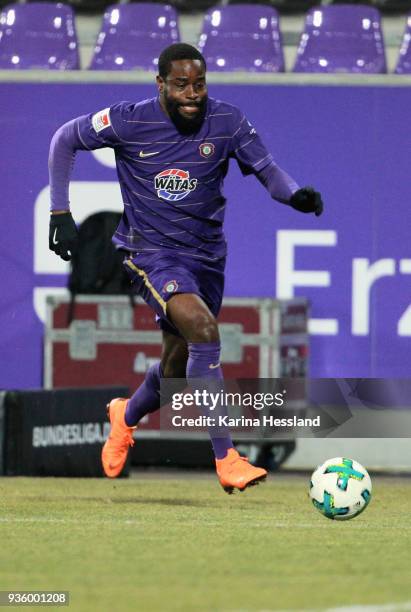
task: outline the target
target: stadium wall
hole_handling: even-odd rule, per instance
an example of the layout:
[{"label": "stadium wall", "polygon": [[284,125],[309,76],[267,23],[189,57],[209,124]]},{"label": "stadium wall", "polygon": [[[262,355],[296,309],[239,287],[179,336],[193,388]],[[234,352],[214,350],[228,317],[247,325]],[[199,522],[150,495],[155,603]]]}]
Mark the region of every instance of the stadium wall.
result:
[{"label": "stadium wall", "polygon": [[[409,138],[410,78],[387,77],[366,79],[280,76],[276,79],[234,76],[229,83],[225,76],[211,78],[210,95],[239,105],[264,139],[276,161],[302,185],[312,184],[322,191],[326,207],[323,217],[305,216],[272,201],[254,177],[243,178],[234,162],[226,179],[225,192],[227,198],[226,231],[228,246],[226,297],[276,297],[307,296],[312,303],[311,338],[311,375],[318,377],[407,377],[411,330],[409,230],[410,225]],[[59,125],[78,115],[99,110],[119,100],[139,100],[156,94],[152,76],[115,75],[108,82],[107,75],[4,75],[0,77],[2,212],[0,320],[0,389],[41,387],[42,373],[42,337],[46,292],[64,291],[68,266],[48,251],[48,216],[49,194],[47,164],[49,141]],[[80,221],[96,210],[122,208],[111,151],[79,153],[72,178],[71,201],[75,218]]]}]

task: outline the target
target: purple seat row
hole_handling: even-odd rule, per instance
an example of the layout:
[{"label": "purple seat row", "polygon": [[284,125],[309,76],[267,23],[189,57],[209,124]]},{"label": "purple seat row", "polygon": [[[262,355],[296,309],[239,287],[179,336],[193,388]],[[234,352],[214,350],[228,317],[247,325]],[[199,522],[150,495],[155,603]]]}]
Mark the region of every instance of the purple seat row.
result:
[{"label": "purple seat row", "polygon": [[[364,5],[332,5],[316,7],[308,11],[293,72],[360,73],[383,73],[387,72],[380,14],[377,9]],[[198,46],[207,60],[208,70],[223,71],[284,72],[284,60],[278,12],[273,8],[256,4],[239,4],[211,9],[206,13]],[[73,11],[69,6],[60,3],[36,2],[28,4],[13,4],[4,8],[0,17],[0,69],[26,69],[33,68],[67,70],[79,69],[78,45]],[[90,66],[91,70],[156,70],[160,52],[165,46],[180,40],[177,13],[171,6],[154,3],[112,5],[106,10]],[[399,74],[411,74],[411,16],[410,12],[395,72]]]}]

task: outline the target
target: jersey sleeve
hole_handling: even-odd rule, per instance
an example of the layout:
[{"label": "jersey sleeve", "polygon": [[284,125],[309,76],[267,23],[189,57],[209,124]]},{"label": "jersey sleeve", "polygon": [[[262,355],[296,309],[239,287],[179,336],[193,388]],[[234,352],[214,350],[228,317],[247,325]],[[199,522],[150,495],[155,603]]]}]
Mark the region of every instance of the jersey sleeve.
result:
[{"label": "jersey sleeve", "polygon": [[246,175],[258,172],[263,168],[273,162],[272,156],[267,150],[256,130],[243,114],[237,108],[234,114],[235,119],[231,141],[231,147],[230,156],[235,158],[243,174]]},{"label": "jersey sleeve", "polygon": [[133,106],[127,103],[120,103],[108,108],[104,109],[96,113],[82,116],[72,120],[60,127],[53,136],[50,146],[49,157],[49,176],[51,199],[51,211],[57,211],[69,210],[69,183],[76,152],[80,150],[93,150],[105,147],[115,148],[121,146],[127,125],[127,118]]},{"label": "jersey sleeve", "polygon": [[110,107],[101,110],[78,118],[76,122],[78,137],[82,144],[86,150],[93,150],[105,147],[109,147],[113,148],[121,146],[124,141],[124,132],[127,125],[127,116],[131,113],[132,104],[125,102],[121,102]]}]

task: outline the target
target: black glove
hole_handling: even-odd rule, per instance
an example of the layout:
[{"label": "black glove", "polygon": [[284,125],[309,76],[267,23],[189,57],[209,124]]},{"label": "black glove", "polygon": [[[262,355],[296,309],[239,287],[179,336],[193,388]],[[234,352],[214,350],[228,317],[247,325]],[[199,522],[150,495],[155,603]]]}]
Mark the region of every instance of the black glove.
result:
[{"label": "black glove", "polygon": [[64,260],[69,261],[77,249],[78,245],[78,231],[71,214],[71,213],[56,214],[52,214],[50,218],[49,233],[49,248]]},{"label": "black glove", "polygon": [[291,197],[289,202],[292,207],[297,210],[304,213],[310,213],[314,212],[316,216],[320,216],[323,211],[323,202],[320,193],[316,191],[311,187],[303,187],[295,192]]}]

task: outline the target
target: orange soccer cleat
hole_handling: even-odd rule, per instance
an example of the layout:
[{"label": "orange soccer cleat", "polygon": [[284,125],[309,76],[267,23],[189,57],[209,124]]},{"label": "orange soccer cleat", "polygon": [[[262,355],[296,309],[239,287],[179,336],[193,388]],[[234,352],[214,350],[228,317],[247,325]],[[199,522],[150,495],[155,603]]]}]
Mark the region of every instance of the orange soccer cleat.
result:
[{"label": "orange soccer cleat", "polygon": [[134,445],[132,434],[136,427],[128,427],[125,422],[125,413],[128,400],[123,398],[115,398],[107,406],[107,412],[111,425],[111,430],[109,436],[102,449],[102,461],[103,469],[106,475],[111,478],[115,478],[121,473],[127,458],[129,447]]},{"label": "orange soccer cleat", "polygon": [[267,475],[267,471],[262,468],[255,467],[249,463],[248,459],[240,456],[234,448],[230,448],[225,458],[216,461],[216,468],[220,483],[226,492],[232,494],[235,488],[242,491],[251,486],[258,484],[265,479]]}]

